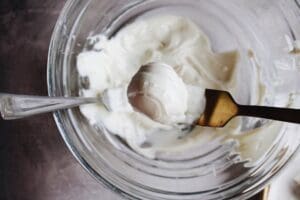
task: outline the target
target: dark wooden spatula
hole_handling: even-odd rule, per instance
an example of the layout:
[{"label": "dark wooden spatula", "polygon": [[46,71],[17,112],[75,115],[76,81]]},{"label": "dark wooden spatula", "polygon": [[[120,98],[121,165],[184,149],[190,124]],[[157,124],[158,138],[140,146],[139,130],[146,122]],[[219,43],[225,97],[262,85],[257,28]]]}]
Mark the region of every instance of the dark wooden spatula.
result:
[{"label": "dark wooden spatula", "polygon": [[197,124],[202,126],[217,127],[223,127],[233,118],[237,116],[245,116],[262,118],[295,123],[300,123],[300,110],[298,109],[281,108],[260,106],[255,106],[241,105],[237,104],[229,92],[216,90],[207,89],[205,93],[206,99],[206,105],[204,113],[201,116]]}]

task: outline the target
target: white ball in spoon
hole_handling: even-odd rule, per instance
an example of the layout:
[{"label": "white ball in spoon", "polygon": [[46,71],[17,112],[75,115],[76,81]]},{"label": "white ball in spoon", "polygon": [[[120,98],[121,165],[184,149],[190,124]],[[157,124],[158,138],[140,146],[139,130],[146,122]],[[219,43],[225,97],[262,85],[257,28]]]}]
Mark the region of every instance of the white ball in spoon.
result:
[{"label": "white ball in spoon", "polygon": [[132,79],[128,87],[127,93],[130,104],[138,111],[145,114],[152,119],[161,123],[166,124],[174,124],[179,123],[185,121],[185,114],[187,110],[188,96],[187,90],[185,85],[183,81],[177,74],[174,69],[170,66],[162,63],[152,63],[142,66]]}]

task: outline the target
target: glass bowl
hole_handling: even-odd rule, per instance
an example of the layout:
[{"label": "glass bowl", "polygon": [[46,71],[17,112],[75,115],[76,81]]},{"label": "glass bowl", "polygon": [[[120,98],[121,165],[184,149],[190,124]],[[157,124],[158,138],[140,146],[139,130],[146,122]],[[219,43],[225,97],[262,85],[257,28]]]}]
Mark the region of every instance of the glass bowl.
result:
[{"label": "glass bowl", "polygon": [[[259,77],[266,86],[266,96],[260,104],[278,106],[297,106],[297,89],[300,66],[298,60],[299,50],[295,41],[300,38],[300,11],[299,2],[294,0],[210,0],[121,0],[68,0],[57,22],[50,45],[48,61],[48,88],[50,96],[78,96],[83,81],[78,75],[76,68],[76,57],[84,49],[92,48],[94,35],[101,33],[112,38],[124,25],[138,19],[155,15],[168,14],[185,16],[191,18],[208,36],[212,43],[212,47],[215,52],[222,52],[234,49],[238,49],[241,54],[241,60],[238,67],[239,72],[238,83],[245,87],[237,87],[237,98],[240,103],[249,104],[254,102],[256,90],[251,87],[252,83]],[[242,144],[225,137],[211,137],[192,154],[176,157],[164,157],[156,159],[148,159],[134,152],[120,139],[101,126],[93,126],[83,117],[78,108],[56,112],[54,115],[57,125],[66,144],[78,161],[92,176],[115,192],[129,199],[136,199],[195,200],[246,199],[258,192],[282,169],[295,153],[299,147],[300,141],[299,127],[293,124],[273,122],[257,119],[242,119],[243,125],[242,131],[260,129],[259,134],[252,137],[251,131],[248,135],[241,136]],[[269,127],[268,131],[264,131],[265,127]]]}]

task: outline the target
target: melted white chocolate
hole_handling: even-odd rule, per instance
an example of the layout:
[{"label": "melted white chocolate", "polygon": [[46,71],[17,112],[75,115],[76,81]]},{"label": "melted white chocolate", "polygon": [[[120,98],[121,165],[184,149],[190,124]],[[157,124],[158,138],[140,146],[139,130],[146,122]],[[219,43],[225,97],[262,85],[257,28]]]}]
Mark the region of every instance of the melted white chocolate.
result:
[{"label": "melted white chocolate", "polygon": [[[97,36],[99,40],[94,46],[93,50],[82,52],[78,57],[77,67],[80,76],[89,78],[89,88],[81,91],[84,97],[96,96],[106,91],[113,90],[109,93],[116,108],[109,112],[101,105],[84,105],[79,108],[84,116],[93,124],[102,124],[112,133],[118,135],[126,141],[134,150],[147,157],[153,158],[162,153],[174,153],[191,149],[224,131],[233,135],[240,130],[239,119],[222,130],[197,127],[189,134],[180,139],[182,133],[173,129],[170,123],[182,121],[190,122],[198,118],[203,110],[204,100],[204,88],[227,90],[234,94],[236,85],[236,66],[238,59],[238,52],[234,51],[217,54],[212,51],[209,39],[193,22],[186,18],[177,16],[160,16],[133,22],[126,26],[112,38],[108,40],[105,36]],[[169,88],[157,89],[149,89],[151,97],[157,98],[166,112],[156,116],[155,112],[149,113],[158,118],[157,122],[143,114],[133,109],[125,95],[114,96],[114,88],[122,88],[120,93],[126,94],[128,85],[135,74],[139,71],[140,67],[151,62],[161,62],[173,67],[174,75],[165,80],[161,73],[150,77],[150,84],[158,85],[166,81],[169,82],[173,80],[174,89]],[[146,107],[147,102],[143,102]]]}]

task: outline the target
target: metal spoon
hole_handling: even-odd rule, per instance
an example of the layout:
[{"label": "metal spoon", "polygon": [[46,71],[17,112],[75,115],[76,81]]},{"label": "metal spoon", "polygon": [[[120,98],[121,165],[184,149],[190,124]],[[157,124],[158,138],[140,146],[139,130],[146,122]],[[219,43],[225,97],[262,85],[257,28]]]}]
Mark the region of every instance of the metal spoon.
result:
[{"label": "metal spoon", "polygon": [[[300,110],[296,109],[267,107],[261,106],[249,106],[237,104],[229,93],[225,91],[207,89],[205,93],[206,102],[207,102],[204,113],[200,117],[194,124],[178,124],[181,130],[189,131],[196,125],[214,127],[223,127],[233,118],[237,116],[247,116],[263,118],[296,123],[300,123]],[[101,96],[93,98],[71,97],[52,97],[30,96],[26,95],[0,94],[0,110],[2,118],[8,120],[17,119],[43,113],[51,112],[63,109],[73,108],[84,104],[101,103],[105,106],[107,110],[110,110],[109,99],[104,92]],[[161,63],[150,63],[149,66],[154,64],[161,65]]]},{"label": "metal spoon", "polygon": [[80,105],[94,103],[102,103],[109,111],[109,104],[108,106],[104,96],[102,96],[95,98],[68,97],[51,97],[31,96],[25,95],[3,94],[3,92],[0,96],[0,110],[2,118],[6,120],[10,120],[22,118],[38,114],[56,111],[58,110],[71,108],[76,107]]}]

